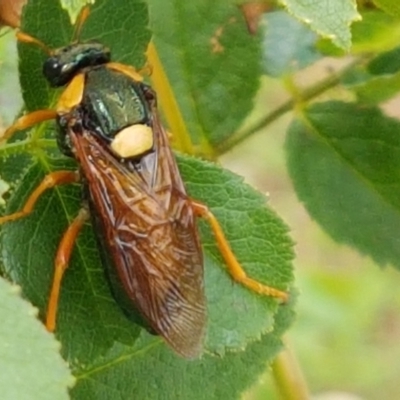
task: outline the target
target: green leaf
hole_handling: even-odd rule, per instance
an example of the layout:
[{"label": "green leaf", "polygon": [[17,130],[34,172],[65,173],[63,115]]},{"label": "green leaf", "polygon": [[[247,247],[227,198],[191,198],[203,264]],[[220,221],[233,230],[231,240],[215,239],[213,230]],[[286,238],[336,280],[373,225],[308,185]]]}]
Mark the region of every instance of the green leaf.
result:
[{"label": "green leaf", "polygon": [[76,23],[75,22],[82,8],[83,7],[88,4],[94,4],[96,0],[60,0],[61,6],[69,13],[71,20],[72,23]]},{"label": "green leaf", "polygon": [[201,147],[205,142],[215,146],[229,136],[238,128],[253,106],[253,99],[258,89],[261,72],[261,37],[249,35],[244,19],[237,5],[226,2],[217,2],[210,0],[171,2],[160,0],[149,0],[151,25],[153,30],[155,43],[168,77],[173,84],[173,90],[184,118],[193,143]]},{"label": "green leaf", "polygon": [[[2,103],[0,115],[1,115],[1,124],[2,128],[10,123],[13,119],[15,115],[20,109],[22,102],[21,94],[19,89],[19,85],[17,72],[18,66],[18,61],[16,55],[16,46],[11,40],[7,40],[7,36],[2,34],[4,40],[0,40],[1,67],[0,82],[1,91],[3,95],[1,103]],[[11,36],[14,33],[10,32]]]},{"label": "green leaf", "polygon": [[389,14],[394,16],[396,17],[400,17],[400,5],[398,1],[396,0],[373,0],[374,4]]},{"label": "green leaf", "polygon": [[303,1],[293,0],[279,0],[288,10],[293,16],[309,25],[311,29],[323,37],[328,38],[338,47],[348,51],[351,45],[351,38],[350,27],[352,22],[360,19],[360,15],[357,12],[355,0],[337,0],[333,1],[327,0],[307,0]]},{"label": "green leaf", "polygon": [[400,89],[400,61],[399,63],[400,47],[396,48],[385,53],[379,54],[375,57],[365,66],[360,66],[350,71],[342,80],[348,89],[353,90],[356,94],[359,102],[372,105],[381,103],[397,95]]},{"label": "green leaf", "polygon": [[351,89],[356,93],[358,99],[361,103],[373,105],[374,104],[378,104],[387,100],[397,95],[400,90],[400,72],[389,75],[374,76],[366,81],[349,87]]},{"label": "green leaf", "polygon": [[285,12],[279,11],[265,14],[264,20],[265,28],[265,34],[263,43],[264,49],[264,68],[266,73],[276,77],[292,73],[309,65],[319,59],[320,55],[315,51],[314,47],[316,39],[316,35],[306,26]]},{"label": "green leaf", "polygon": [[8,183],[2,179],[0,177],[0,205],[1,207],[5,206],[5,201],[3,196],[10,190],[10,187]]},{"label": "green leaf", "polygon": [[[398,19],[391,16],[379,10],[367,10],[362,13],[362,19],[352,24],[351,31],[352,40],[351,51],[352,54],[379,53],[390,50],[397,46],[400,40],[400,31]],[[345,52],[340,49],[326,39],[322,39],[317,46],[320,51],[327,55],[338,56],[344,56]]]},{"label": "green leaf", "polygon": [[396,268],[400,267],[400,250],[397,239],[400,226],[400,135],[400,123],[383,115],[378,108],[358,106],[354,104],[337,102],[328,102],[309,107],[294,121],[289,130],[286,145],[289,171],[299,198],[303,202],[311,216],[338,242],[350,245],[373,258],[379,265],[393,264]]},{"label": "green leaf", "polygon": [[[72,392],[72,399],[103,399],[116,398],[116,393],[113,389],[114,384],[123,389],[118,393],[118,398],[124,399],[132,397],[132,392],[126,384],[128,380],[135,389],[135,398],[151,400],[170,398],[176,400],[240,399],[242,392],[254,382],[254,378],[265,369],[265,360],[273,358],[282,347],[280,337],[282,332],[274,332],[263,336],[261,340],[250,344],[244,352],[229,353],[223,358],[214,357],[206,354],[202,359],[188,362],[176,358],[155,340],[150,338],[146,333],[142,335],[133,348],[129,348],[116,344],[107,355],[100,359],[91,367],[84,369],[77,374],[77,383]],[[282,307],[277,317],[277,325],[286,329],[292,320],[293,315],[287,307]]]},{"label": "green leaf", "polygon": [[379,11],[374,10],[370,10],[362,14],[362,20],[353,24],[352,29],[352,34],[353,42],[351,50],[353,54],[377,52],[381,52],[389,50],[397,46],[400,40],[400,29],[398,19]]},{"label": "green leaf", "polygon": [[50,334],[46,332],[43,326],[36,318],[37,310],[19,296],[20,292],[19,288],[8,283],[0,277],[0,317],[1,321],[0,334],[0,390],[2,400],[25,400],[68,399],[68,387],[72,386],[74,381],[66,364],[59,354],[60,345]]},{"label": "green leaf", "polygon": [[389,51],[380,54],[372,60],[368,65],[368,70],[371,74],[375,75],[392,74],[398,72],[400,69],[400,47],[397,47]]},{"label": "green leaf", "polygon": [[[43,42],[50,48],[57,48],[71,41],[73,29],[69,21],[69,17],[66,11],[62,10],[60,4],[56,1],[36,0],[27,2],[23,9],[22,16],[21,30],[27,34],[32,35]],[[54,99],[54,91],[51,90],[46,80],[42,74],[42,66],[46,56],[43,50],[34,45],[18,42],[20,83],[24,102],[27,111],[48,108]],[[48,21],[48,24],[43,24],[44,19]],[[36,18],[39,14],[42,18]]]}]

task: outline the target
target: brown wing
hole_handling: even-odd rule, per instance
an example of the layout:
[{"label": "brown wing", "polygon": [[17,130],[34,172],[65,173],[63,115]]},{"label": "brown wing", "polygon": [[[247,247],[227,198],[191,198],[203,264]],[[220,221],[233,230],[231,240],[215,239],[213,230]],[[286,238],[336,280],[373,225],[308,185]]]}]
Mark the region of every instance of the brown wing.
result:
[{"label": "brown wing", "polygon": [[70,132],[72,143],[84,177],[88,185],[90,199],[101,221],[108,249],[111,254],[120,280],[126,293],[145,319],[153,329],[165,339],[176,352],[188,358],[197,356],[201,352],[205,326],[205,301],[203,283],[203,264],[201,248],[190,202],[187,196],[173,155],[167,141],[166,134],[156,118],[153,125],[155,151],[145,156],[136,164],[132,162],[120,163],[109,151],[105,144],[89,131]]}]

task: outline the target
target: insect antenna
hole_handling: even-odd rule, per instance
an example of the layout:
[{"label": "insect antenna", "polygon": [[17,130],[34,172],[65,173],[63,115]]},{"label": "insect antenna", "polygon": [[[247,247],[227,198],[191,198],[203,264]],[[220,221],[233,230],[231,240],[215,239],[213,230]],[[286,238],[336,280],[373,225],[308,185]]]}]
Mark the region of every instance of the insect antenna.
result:
[{"label": "insect antenna", "polygon": [[72,43],[75,43],[79,41],[80,36],[82,29],[82,28],[90,13],[90,7],[88,6],[84,6],[86,7],[83,7],[79,15],[75,25],[72,41]]},{"label": "insect antenna", "polygon": [[[40,40],[32,36],[21,31],[16,33],[17,40],[21,42],[30,44],[34,44],[38,46],[48,54],[50,55],[54,52]],[[89,15],[90,8],[87,6],[85,6],[80,13],[76,23],[73,35],[73,42],[77,42],[82,29],[82,27]]]},{"label": "insect antenna", "polygon": [[34,44],[38,46],[48,54],[50,55],[52,54],[52,50],[39,40],[23,32],[20,31],[16,33],[17,40],[21,42],[30,44]]}]

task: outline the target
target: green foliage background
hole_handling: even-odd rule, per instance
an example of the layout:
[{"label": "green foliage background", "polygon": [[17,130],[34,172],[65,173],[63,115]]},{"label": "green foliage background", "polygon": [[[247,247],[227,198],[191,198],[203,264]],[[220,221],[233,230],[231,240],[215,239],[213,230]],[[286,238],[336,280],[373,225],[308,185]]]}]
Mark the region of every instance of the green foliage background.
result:
[{"label": "green foliage background", "polygon": [[[149,19],[162,60],[197,152],[204,155],[211,149],[228,169],[238,172],[261,191],[270,193],[269,203],[289,223],[296,246],[298,317],[289,334],[289,342],[297,353],[312,394],[334,391],[356,394],[371,399],[400,397],[396,375],[400,367],[398,272],[391,268],[381,271],[373,263],[398,267],[399,193],[398,121],[388,115],[397,116],[399,84],[398,44],[400,37],[399,9],[396,0],[354,1],[281,1],[276,11],[265,14],[257,37],[250,40],[243,28],[243,19],[234,1],[168,3],[151,0]],[[261,384],[249,388],[281,348],[281,336],[294,317],[290,307],[278,309],[272,300],[261,300],[232,285],[221,267],[221,261],[207,227],[201,223],[206,259],[206,279],[211,318],[206,357],[189,365],[173,357],[161,342],[121,318],[101,278],[93,238],[89,226],[78,244],[79,253],[65,283],[66,296],[61,305],[59,337],[63,343],[63,355],[72,362],[72,371],[78,383],[71,393],[74,398],[119,396],[125,398],[134,391],[139,398],[177,398],[239,398],[246,388],[245,399],[278,398],[269,369],[260,379]],[[220,219],[239,257],[256,277],[285,288],[291,281],[291,240],[287,238],[287,229],[273,211],[262,206],[265,200],[231,174],[205,162],[181,156],[178,161],[190,192],[207,202]],[[46,302],[44,292],[50,278],[41,265],[31,264],[28,253],[14,250],[15,243],[37,238],[33,231],[41,231],[34,248],[42,253],[42,243],[50,244],[41,263],[51,272],[51,262],[57,243],[54,232],[72,218],[79,204],[79,188],[60,189],[45,198],[39,218],[6,225],[4,239],[7,274],[22,283],[25,295],[42,310]],[[2,163],[2,177],[13,182],[22,172],[26,173],[8,206],[10,210],[18,206],[43,174],[57,167],[74,165],[54,157],[57,153],[52,140],[53,130],[40,128],[32,132],[33,141],[10,146]],[[138,18],[136,25],[122,24],[122,29],[107,36],[105,27],[89,20],[82,35],[109,42],[119,60],[141,67],[145,60],[143,53],[148,39],[147,18]],[[40,74],[41,52],[29,46],[21,46],[22,91],[28,110],[54,103],[55,96],[44,84]],[[26,19],[28,28],[54,47],[67,42],[72,30],[67,27],[55,33],[42,27],[39,18]],[[209,52],[210,41],[222,27],[223,34],[217,38],[225,53],[219,55]],[[113,43],[114,38],[129,31],[139,46],[126,48],[126,42]],[[112,13],[105,0],[97,0],[97,21]],[[115,24],[133,17],[121,2]],[[64,220],[50,230],[45,229],[62,208]],[[30,169],[17,173],[13,166],[29,160]],[[44,0],[34,1],[44,9],[50,5]],[[28,150],[28,156],[16,156],[20,149]],[[180,387],[170,385],[178,378],[184,382]],[[87,283],[95,281],[95,291],[88,290]],[[88,308],[96,316],[92,321],[87,318]],[[266,269],[260,267],[266,259],[271,260]],[[246,225],[246,234],[236,235]],[[2,68],[10,68],[11,57]],[[327,56],[337,57],[327,64]],[[242,319],[248,309],[255,310]],[[33,270],[21,267],[29,263]],[[87,282],[81,279],[85,270]],[[354,57],[346,59],[346,51]]]}]

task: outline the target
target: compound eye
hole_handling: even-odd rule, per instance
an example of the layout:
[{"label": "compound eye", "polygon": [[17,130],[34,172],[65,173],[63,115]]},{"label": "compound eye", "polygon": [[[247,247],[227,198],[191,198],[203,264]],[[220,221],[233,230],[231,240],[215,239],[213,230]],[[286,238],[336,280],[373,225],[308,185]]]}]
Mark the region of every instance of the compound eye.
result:
[{"label": "compound eye", "polygon": [[60,67],[59,61],[56,59],[49,59],[45,64],[46,70],[50,71],[48,72],[54,71],[58,71]]},{"label": "compound eye", "polygon": [[44,63],[43,68],[43,72],[44,76],[48,79],[50,83],[54,82],[59,77],[60,73],[60,65],[57,59],[51,58],[50,58]]}]

